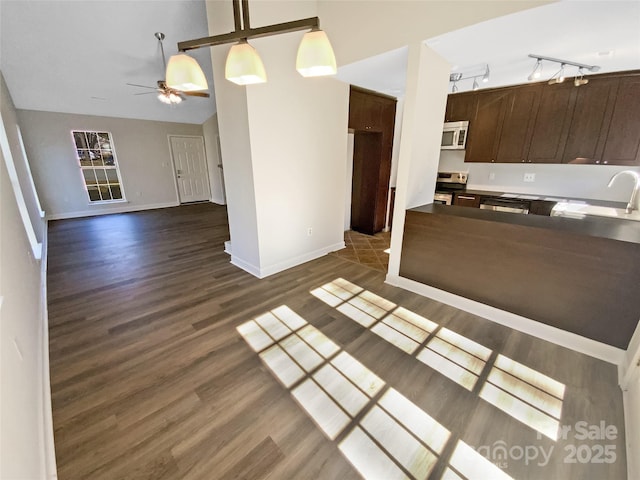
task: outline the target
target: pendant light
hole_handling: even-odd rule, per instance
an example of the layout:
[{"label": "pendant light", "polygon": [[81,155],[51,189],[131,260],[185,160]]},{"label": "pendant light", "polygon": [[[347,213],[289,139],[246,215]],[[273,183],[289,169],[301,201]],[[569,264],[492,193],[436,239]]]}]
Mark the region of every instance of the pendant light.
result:
[{"label": "pendant light", "polygon": [[206,78],[202,70],[196,60],[185,54],[181,53],[176,55],[171,56],[167,65],[166,72],[166,83],[168,87],[178,90],[187,92],[192,91],[207,90],[208,86]]},{"label": "pendant light", "polygon": [[244,85],[264,83],[267,81],[266,72],[262,61],[254,47],[249,44],[246,39],[241,39],[237,44],[233,45],[229,51],[226,61],[225,68],[225,78],[230,81],[239,85]]},{"label": "pendant light", "polygon": [[[320,30],[318,17],[313,17],[276,24],[260,27],[251,27],[249,16],[249,0],[232,0],[234,23],[234,31],[227,33],[185,41],[178,43],[178,51],[183,52],[198,48],[235,43],[228,53],[225,69],[225,78],[240,85],[263,83],[267,80],[264,66],[255,49],[248,44],[248,39],[275,35],[305,30],[310,30],[304,36],[299,46],[296,63],[296,68],[300,74],[306,77],[332,75],[337,71],[335,56],[330,43],[324,31]],[[177,86],[168,84],[177,89],[183,89]],[[170,77],[167,72],[167,82]]]},{"label": "pendant light", "polygon": [[314,28],[309,32],[305,33],[298,48],[296,60],[296,70],[304,77],[312,77],[332,75],[336,74],[337,70],[335,56],[330,42],[325,32],[318,28]]}]

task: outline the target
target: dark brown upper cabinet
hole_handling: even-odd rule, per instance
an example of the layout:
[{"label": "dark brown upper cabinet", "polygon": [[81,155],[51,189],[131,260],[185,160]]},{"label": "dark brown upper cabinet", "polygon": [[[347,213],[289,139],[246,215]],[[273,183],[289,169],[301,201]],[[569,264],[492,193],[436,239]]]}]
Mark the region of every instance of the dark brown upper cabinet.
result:
[{"label": "dark brown upper cabinet", "polygon": [[464,121],[470,121],[475,112],[477,103],[477,96],[475,92],[466,92],[461,94],[450,95],[448,98],[445,114],[445,122]]},{"label": "dark brown upper cabinet", "polygon": [[542,92],[541,85],[514,88],[509,91],[503,123],[499,139],[496,162],[505,163],[522,163],[527,161],[527,153],[534,131],[532,127],[536,118],[530,114],[538,109]]},{"label": "dark brown upper cabinet", "polygon": [[371,235],[384,229],[386,219],[396,108],[396,99],[382,94],[351,86],[349,109],[349,129],[354,132],[354,148],[352,188],[351,229]]},{"label": "dark brown upper cabinet", "polygon": [[496,158],[501,130],[508,100],[508,93],[504,90],[493,90],[475,93],[477,99],[474,112],[469,124],[469,135],[466,146],[465,162],[494,162]]},{"label": "dark brown upper cabinet", "polygon": [[614,106],[612,99],[616,96],[620,78],[592,78],[589,83],[576,89],[577,91],[573,113],[562,161],[563,163],[578,164],[590,164],[609,163],[603,160],[603,152]]},{"label": "dark brown upper cabinet", "polygon": [[[579,88],[574,87],[572,82],[567,81],[561,84],[549,85],[540,85],[542,92],[538,108],[531,113],[535,118],[533,124],[531,142],[526,159],[529,163],[561,163],[569,129],[576,94]],[[535,85],[528,88],[535,88]]]},{"label": "dark brown upper cabinet", "polygon": [[605,142],[602,163],[621,165],[640,165],[640,76],[621,78],[615,99],[611,120]]},{"label": "dark brown upper cabinet", "polygon": [[640,70],[588,76],[589,83],[576,88],[570,78],[565,83],[549,85],[545,82],[449,95],[445,117],[445,121],[470,120],[465,162],[534,163],[580,163],[591,164],[640,165]]}]

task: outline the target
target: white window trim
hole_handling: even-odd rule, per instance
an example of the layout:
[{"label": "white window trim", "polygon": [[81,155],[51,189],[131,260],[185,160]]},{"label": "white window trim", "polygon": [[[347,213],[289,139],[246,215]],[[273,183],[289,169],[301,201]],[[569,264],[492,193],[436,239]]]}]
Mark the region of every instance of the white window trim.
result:
[{"label": "white window trim", "polygon": [[5,127],[4,121],[0,113],[0,145],[7,169],[9,178],[11,183],[16,200],[20,216],[28,238],[34,258],[38,260],[42,259],[42,243],[38,242],[33,225],[29,216],[28,211],[20,185]]},{"label": "white window trim", "polygon": [[[82,128],[73,128],[70,132],[72,142],[78,163],[79,170],[81,174],[81,179],[88,201],[87,205],[89,206],[114,204],[123,203],[128,203],[120,171],[115,144],[112,133],[108,130],[90,130]],[[77,156],[77,146],[75,142],[74,132],[91,133],[108,133],[114,160],[114,165],[112,169],[116,171],[121,194],[123,198],[117,199],[92,201],[89,195],[88,187],[85,180],[83,170],[88,169],[94,170],[95,166],[82,166]]]}]

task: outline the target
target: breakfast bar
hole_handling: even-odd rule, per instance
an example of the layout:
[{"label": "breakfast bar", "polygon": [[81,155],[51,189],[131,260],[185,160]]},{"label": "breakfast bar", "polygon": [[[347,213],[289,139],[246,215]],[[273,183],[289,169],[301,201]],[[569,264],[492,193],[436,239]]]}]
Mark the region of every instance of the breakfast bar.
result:
[{"label": "breakfast bar", "polygon": [[619,348],[626,349],[640,317],[640,222],[602,217],[569,218],[518,214],[446,205],[431,204],[410,209],[406,213],[400,270],[400,276]]}]

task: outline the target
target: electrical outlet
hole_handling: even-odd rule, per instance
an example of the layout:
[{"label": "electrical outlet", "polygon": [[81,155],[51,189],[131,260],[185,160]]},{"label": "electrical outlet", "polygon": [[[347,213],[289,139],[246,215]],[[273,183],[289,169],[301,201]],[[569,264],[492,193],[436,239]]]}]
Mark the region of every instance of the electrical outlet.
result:
[{"label": "electrical outlet", "polygon": [[535,173],[525,173],[524,176],[523,181],[526,182],[535,182]]},{"label": "electrical outlet", "polygon": [[489,175],[489,180],[495,180],[495,172],[490,172]]},{"label": "electrical outlet", "polygon": [[307,230],[307,234],[308,236],[312,236],[313,232],[312,227],[309,227]]}]

